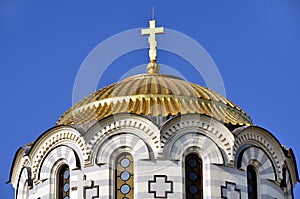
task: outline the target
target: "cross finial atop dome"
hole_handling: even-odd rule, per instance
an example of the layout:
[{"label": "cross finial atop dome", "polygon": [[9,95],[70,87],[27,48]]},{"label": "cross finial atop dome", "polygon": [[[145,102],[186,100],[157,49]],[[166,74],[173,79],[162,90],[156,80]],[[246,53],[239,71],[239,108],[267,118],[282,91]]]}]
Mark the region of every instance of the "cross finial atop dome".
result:
[{"label": "cross finial atop dome", "polygon": [[149,35],[148,41],[150,46],[149,53],[150,62],[156,62],[157,53],[156,51],[157,43],[156,38],[156,34],[163,34],[164,32],[164,27],[156,27],[156,21],[154,20],[150,20],[149,23],[149,28],[145,29],[142,29],[141,32],[142,36],[147,35]]}]

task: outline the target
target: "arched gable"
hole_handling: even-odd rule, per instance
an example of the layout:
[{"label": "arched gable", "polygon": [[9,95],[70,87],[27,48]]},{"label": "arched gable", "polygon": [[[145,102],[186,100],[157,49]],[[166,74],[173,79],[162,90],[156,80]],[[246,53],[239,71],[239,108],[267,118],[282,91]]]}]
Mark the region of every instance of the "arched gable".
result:
[{"label": "arched gable", "polygon": [[131,114],[117,114],[106,118],[100,121],[88,130],[88,131],[85,135],[87,146],[87,150],[86,154],[87,154],[86,164],[91,164],[95,161],[93,159],[99,151],[101,151],[104,146],[100,146],[105,142],[109,142],[109,139],[119,134],[125,133],[129,134],[134,135],[129,138],[127,135],[126,139],[135,139],[139,140],[139,142],[143,142],[145,146],[150,147],[147,150],[154,152],[154,154],[160,150],[160,133],[158,127],[149,120],[143,117],[137,115]]},{"label": "arched gable", "polygon": [[142,159],[150,159],[150,152],[148,148],[146,143],[140,138],[132,134],[119,134],[114,136],[113,136],[106,140],[100,144],[98,152],[97,152],[95,160],[97,164],[105,164],[110,163],[111,157],[114,153],[117,150],[123,148],[127,149],[132,155],[135,159],[135,160]]},{"label": "arched gable", "polygon": [[166,159],[177,160],[182,160],[185,154],[192,152],[194,152],[198,154],[203,160],[206,164],[210,163],[219,164],[223,164],[224,162],[223,157],[221,151],[217,145],[209,138],[203,135],[194,133],[188,133],[176,138],[173,138],[173,140],[167,143],[164,148],[164,156]]},{"label": "arched gable", "polygon": [[[168,144],[168,146],[175,145],[176,137],[183,135],[187,133],[199,133],[208,138],[206,140],[213,140],[214,146],[215,144],[219,151],[222,151],[222,155],[224,156],[224,163],[228,163],[232,160],[232,148],[234,144],[234,136],[224,125],[217,121],[209,117],[197,114],[190,114],[186,115],[182,115],[174,118],[170,120],[162,127],[161,134],[161,138],[162,148],[165,148]],[[166,149],[163,150],[166,151]]]},{"label": "arched gable", "polygon": [[251,147],[247,148],[239,153],[239,158],[237,158],[237,168],[240,169],[246,170],[246,169],[249,164],[254,164],[259,171],[260,175],[261,178],[275,181],[276,179],[275,170],[274,166],[269,158],[264,151],[257,147]]},{"label": "arched gable", "polygon": [[58,162],[62,161],[69,166],[70,170],[74,170],[75,169],[80,168],[80,164],[79,159],[77,155],[74,151],[74,150],[67,146],[62,145],[55,148],[50,151],[45,157],[41,164],[38,175],[38,180],[42,180],[42,181],[51,177],[54,177],[53,171],[52,173],[53,168],[57,163]]},{"label": "arched gable", "polygon": [[267,155],[274,166],[275,170],[276,179],[279,183],[282,178],[282,168],[284,164],[285,159],[285,155],[278,140],[269,132],[259,127],[253,126],[249,126],[251,127],[240,128],[233,132],[236,135],[235,144],[233,148],[233,155],[236,161],[239,152],[246,148],[247,147],[252,146],[256,146],[262,149]]},{"label": "arched gable", "polygon": [[79,132],[75,129],[69,126],[57,126],[55,127],[50,129],[43,134],[36,140],[29,153],[29,157],[30,157],[32,163],[32,167],[33,179],[37,181],[37,175],[38,171],[42,166],[41,164],[44,159],[49,152],[50,151],[60,145],[66,145],[70,146],[76,151],[79,158],[80,159],[84,159],[85,151],[85,143]]}]

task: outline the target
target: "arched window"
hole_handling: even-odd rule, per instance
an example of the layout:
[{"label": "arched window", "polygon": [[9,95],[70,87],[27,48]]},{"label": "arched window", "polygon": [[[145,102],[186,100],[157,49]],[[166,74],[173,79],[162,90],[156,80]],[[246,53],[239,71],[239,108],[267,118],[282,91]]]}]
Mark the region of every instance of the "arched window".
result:
[{"label": "arched window", "polygon": [[58,199],[69,199],[70,197],[70,171],[68,165],[62,165],[60,169],[59,168],[58,179]]},{"label": "arched window", "polygon": [[248,195],[248,199],[257,199],[258,196],[257,191],[257,175],[256,170],[252,165],[248,165],[247,168],[247,181]]},{"label": "arched window", "polygon": [[202,170],[203,172],[202,165],[202,160],[195,154],[190,154],[186,156],[185,161],[185,187],[186,199],[202,199],[203,197],[203,177]]},{"label": "arched window", "polygon": [[134,172],[133,161],[133,157],[128,153],[123,153],[118,156],[116,160],[115,173],[115,186],[116,190],[115,193],[116,199],[133,199],[134,197],[134,190],[133,192],[134,187],[133,170]]}]

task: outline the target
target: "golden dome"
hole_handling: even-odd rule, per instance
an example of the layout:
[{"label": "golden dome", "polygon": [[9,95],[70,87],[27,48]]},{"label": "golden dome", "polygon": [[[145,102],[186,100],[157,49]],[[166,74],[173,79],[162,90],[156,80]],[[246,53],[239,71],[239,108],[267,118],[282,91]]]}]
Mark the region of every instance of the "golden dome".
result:
[{"label": "golden dome", "polygon": [[114,84],[105,87],[96,91],[80,101],[63,114],[59,119],[57,125],[66,124],[91,124],[108,116],[119,113],[132,113],[145,116],[173,116],[181,114],[196,113],[203,114],[209,116],[227,124],[238,125],[251,125],[252,122],[249,116],[240,108],[222,96],[206,88],[194,83],[188,82],[177,77],[155,73],[149,73],[130,77]]}]

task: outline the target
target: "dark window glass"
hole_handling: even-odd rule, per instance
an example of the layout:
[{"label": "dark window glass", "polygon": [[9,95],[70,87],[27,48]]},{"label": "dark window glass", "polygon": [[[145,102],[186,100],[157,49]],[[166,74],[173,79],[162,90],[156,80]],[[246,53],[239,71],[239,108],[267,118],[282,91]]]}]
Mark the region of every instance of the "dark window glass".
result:
[{"label": "dark window glass", "polygon": [[70,174],[69,167],[67,165],[63,165],[60,169],[59,171],[58,178],[58,199],[69,199],[70,187]]},{"label": "dark window glass", "polygon": [[115,181],[116,191],[115,195],[116,195],[115,199],[132,199],[134,198],[133,187],[133,160],[132,156],[128,153],[121,153],[116,160],[115,173]]},{"label": "dark window glass", "polygon": [[248,166],[247,167],[247,179],[248,195],[248,199],[257,199],[257,175],[254,167],[250,165]]},{"label": "dark window glass", "polygon": [[185,161],[185,187],[186,199],[202,199],[203,197],[203,187],[202,160],[195,154],[190,154],[186,156]]}]

